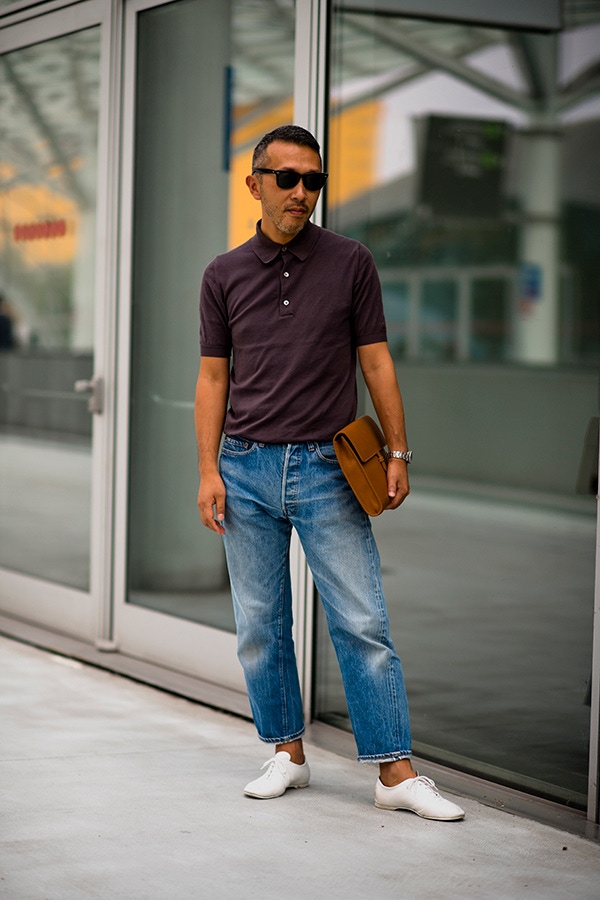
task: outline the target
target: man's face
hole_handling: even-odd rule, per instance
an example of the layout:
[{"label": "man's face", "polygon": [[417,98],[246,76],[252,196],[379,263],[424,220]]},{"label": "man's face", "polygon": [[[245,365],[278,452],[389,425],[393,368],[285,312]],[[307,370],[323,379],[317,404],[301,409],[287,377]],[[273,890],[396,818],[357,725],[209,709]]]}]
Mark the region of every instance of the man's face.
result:
[{"label": "man's face", "polygon": [[[300,232],[311,216],[321,191],[308,191],[301,180],[291,189],[278,188],[275,174],[247,175],[246,182],[253,197],[261,202],[262,210],[261,231],[276,243],[287,243]],[[265,168],[292,170],[300,174],[322,171],[318,154],[310,148],[280,141],[275,141],[268,146],[268,156],[261,166]]]}]

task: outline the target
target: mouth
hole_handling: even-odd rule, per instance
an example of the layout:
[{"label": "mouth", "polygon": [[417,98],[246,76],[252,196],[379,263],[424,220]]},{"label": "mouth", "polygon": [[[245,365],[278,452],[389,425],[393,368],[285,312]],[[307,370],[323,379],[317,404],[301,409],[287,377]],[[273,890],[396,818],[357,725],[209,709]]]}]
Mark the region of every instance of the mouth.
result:
[{"label": "mouth", "polygon": [[297,217],[305,215],[309,212],[305,207],[290,207],[285,210],[291,215]]}]

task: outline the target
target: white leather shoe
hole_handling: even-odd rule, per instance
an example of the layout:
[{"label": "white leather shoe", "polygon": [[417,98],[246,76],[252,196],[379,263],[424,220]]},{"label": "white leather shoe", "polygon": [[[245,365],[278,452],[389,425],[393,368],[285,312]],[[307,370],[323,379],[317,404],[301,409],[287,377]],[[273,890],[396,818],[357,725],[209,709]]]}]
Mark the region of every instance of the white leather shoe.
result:
[{"label": "white leather shoe", "polygon": [[302,788],[308,786],[310,779],[310,770],[306,760],[302,765],[291,762],[290,754],[285,751],[279,751],[261,767],[265,771],[263,775],[246,785],[243,792],[248,796],[261,799],[270,799],[280,796],[289,788]]},{"label": "white leather shoe", "polygon": [[386,786],[378,779],[375,790],[375,806],[382,809],[399,810],[409,810],[424,818],[445,821],[453,821],[463,819],[465,815],[464,811],[457,805],[441,796],[432,780],[424,776],[418,776],[414,778],[409,778],[397,785],[390,787]]}]

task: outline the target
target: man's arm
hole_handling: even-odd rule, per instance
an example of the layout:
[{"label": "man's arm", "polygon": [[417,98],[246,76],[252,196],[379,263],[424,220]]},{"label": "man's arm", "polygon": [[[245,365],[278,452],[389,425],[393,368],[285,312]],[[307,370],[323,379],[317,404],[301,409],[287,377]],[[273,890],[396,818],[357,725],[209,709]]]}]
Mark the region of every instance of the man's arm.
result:
[{"label": "man's arm", "polygon": [[[394,363],[386,341],[365,345],[358,347],[358,359],[375,409],[386,438],[389,450],[407,451],[408,447],[406,438],[403,402],[397,380]],[[407,469],[407,463],[403,460],[391,458],[388,463],[388,493],[391,499],[387,510],[396,509],[409,494],[409,485]]]},{"label": "man's arm", "polygon": [[210,529],[220,534],[224,534],[225,504],[226,490],[218,470],[218,454],[226,411],[229,391],[229,359],[216,357],[202,357],[196,388],[194,415],[198,450],[200,481],[198,496],[198,505],[202,523]]}]

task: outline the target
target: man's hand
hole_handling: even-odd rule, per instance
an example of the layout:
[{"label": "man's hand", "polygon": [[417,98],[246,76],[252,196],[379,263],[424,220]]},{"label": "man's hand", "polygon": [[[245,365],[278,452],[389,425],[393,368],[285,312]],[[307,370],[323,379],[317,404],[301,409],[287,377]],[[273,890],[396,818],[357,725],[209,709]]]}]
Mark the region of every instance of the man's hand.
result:
[{"label": "man's hand", "polygon": [[388,469],[387,473],[388,483],[388,493],[391,502],[387,505],[386,510],[392,510],[398,508],[408,495],[410,491],[407,468],[407,463],[403,460],[391,458],[388,461]]},{"label": "man's hand", "polygon": [[221,535],[225,533],[224,523],[225,517],[225,510],[226,488],[220,476],[217,472],[215,475],[202,477],[198,493],[198,506],[202,523],[211,530]]}]

